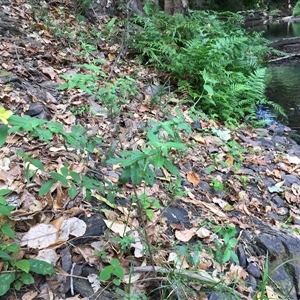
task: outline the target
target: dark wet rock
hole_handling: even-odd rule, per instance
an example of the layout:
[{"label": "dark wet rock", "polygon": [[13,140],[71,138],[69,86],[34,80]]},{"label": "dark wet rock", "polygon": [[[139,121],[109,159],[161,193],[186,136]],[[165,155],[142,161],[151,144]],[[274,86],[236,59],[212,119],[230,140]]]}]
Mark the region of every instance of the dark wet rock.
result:
[{"label": "dark wet rock", "polygon": [[277,207],[278,208],[285,206],[285,202],[284,201],[280,196],[276,195],[273,197],[272,196],[272,201]]},{"label": "dark wet rock", "polygon": [[83,236],[76,238],[72,240],[72,244],[76,245],[89,243],[95,240],[98,240],[100,236],[102,236],[107,227],[103,220],[104,216],[103,215],[99,213],[100,214],[94,214],[89,217],[85,215],[79,218],[81,219],[86,223],[87,227],[85,234]]},{"label": "dark wet rock", "polygon": [[185,209],[179,207],[169,206],[162,212],[162,215],[167,218],[168,223],[182,223],[186,225],[189,224],[189,220],[188,213]]},{"label": "dark wet rock", "polygon": [[284,266],[279,266],[270,274],[270,278],[275,282],[278,283],[281,292],[285,299],[293,300],[297,300],[298,299],[296,289],[289,273],[290,273],[291,270],[286,270]]},{"label": "dark wet rock", "polygon": [[61,260],[61,264],[63,269],[67,272],[69,272],[71,270],[72,264],[72,257],[70,251],[70,247],[65,247],[63,250],[62,248],[60,252]]},{"label": "dark wet rock", "polygon": [[213,191],[212,187],[206,182],[204,181],[200,181],[198,185],[198,189],[199,188],[208,193],[212,193]]},{"label": "dark wet rock", "polygon": [[276,184],[276,181],[273,179],[269,177],[265,177],[263,180],[263,187],[268,188],[266,187],[270,187]]},{"label": "dark wet rock", "polygon": [[114,295],[113,294],[106,291],[101,290],[95,293],[92,288],[90,283],[87,280],[79,278],[74,278],[73,281],[74,289],[76,292],[77,293],[84,297],[86,297],[90,300],[111,300],[116,299]]},{"label": "dark wet rock", "polygon": [[237,254],[239,261],[240,266],[243,266],[241,267],[246,268],[247,264],[247,258],[244,250],[243,245],[239,244],[237,248]]},{"label": "dark wet rock", "polygon": [[285,179],[285,186],[289,187],[294,183],[295,183],[299,185],[300,185],[300,181],[298,177],[294,175],[290,174],[286,175],[285,174],[282,178],[284,181]]},{"label": "dark wet rock", "polygon": [[286,138],[281,136],[275,135],[274,137],[273,135],[272,141],[275,143],[286,146],[287,142]]},{"label": "dark wet rock", "polygon": [[257,173],[253,171],[253,169],[248,168],[244,167],[240,167],[242,168],[237,172],[235,173],[237,174],[250,175],[255,176],[256,174]]},{"label": "dark wet rock", "polygon": [[36,116],[44,111],[44,105],[42,103],[38,102],[33,102],[35,103],[31,103],[28,110],[24,113],[32,117]]},{"label": "dark wet rock", "polygon": [[200,130],[202,127],[200,122],[198,121],[196,121],[191,124],[192,129],[196,130]]},{"label": "dark wet rock", "polygon": [[[257,228],[248,236],[244,235],[241,236],[244,242],[248,246],[247,249],[251,255],[259,256],[259,254],[254,254],[257,250],[263,252],[262,256],[264,256],[268,253],[269,260],[268,262],[269,274],[273,280],[267,283],[271,285],[274,281],[274,289],[278,292],[275,287],[279,287],[279,291],[285,296],[288,295],[288,297],[283,299],[299,299],[300,294],[299,290],[300,284],[300,250],[299,252],[300,239],[296,236],[292,235],[288,230],[273,227],[255,218],[253,220]],[[248,264],[247,271],[255,277],[257,275],[251,268],[254,266],[248,267],[252,264]],[[252,239],[250,242],[249,239],[252,235]]]},{"label": "dark wet rock", "polygon": [[257,289],[258,284],[257,283],[257,279],[255,278],[251,275],[249,275],[247,279],[246,280],[246,281],[248,285],[249,287],[250,285],[253,289]]},{"label": "dark wet rock", "polygon": [[275,144],[274,142],[268,139],[261,138],[257,140],[259,146],[266,148],[273,149]]},{"label": "dark wet rock", "polygon": [[246,269],[248,273],[252,275],[254,278],[259,279],[261,276],[260,270],[259,270],[258,266],[253,263],[249,263]]}]

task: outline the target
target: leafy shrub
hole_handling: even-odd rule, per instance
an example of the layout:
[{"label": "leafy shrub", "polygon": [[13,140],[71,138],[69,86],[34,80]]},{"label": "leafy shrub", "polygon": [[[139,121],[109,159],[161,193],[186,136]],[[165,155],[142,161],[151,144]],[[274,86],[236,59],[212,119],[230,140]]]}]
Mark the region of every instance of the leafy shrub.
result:
[{"label": "leafy shrub", "polygon": [[[235,123],[239,120],[247,120],[254,116],[257,104],[269,103],[265,97],[265,68],[262,69],[263,57],[271,50],[264,46],[265,40],[258,34],[248,35],[240,26],[242,21],[240,17],[231,13],[221,14],[192,11],[189,18],[179,15],[171,16],[159,13],[145,17],[136,17],[135,22],[137,30],[130,45],[140,53],[140,58],[148,64],[169,72],[186,100],[190,102],[211,116],[224,120],[230,123]],[[270,104],[279,110],[278,106]]]},{"label": "leafy shrub", "polygon": [[296,16],[300,15],[300,1],[296,1],[298,2],[296,3],[294,8],[293,9],[292,15],[295,16]]}]

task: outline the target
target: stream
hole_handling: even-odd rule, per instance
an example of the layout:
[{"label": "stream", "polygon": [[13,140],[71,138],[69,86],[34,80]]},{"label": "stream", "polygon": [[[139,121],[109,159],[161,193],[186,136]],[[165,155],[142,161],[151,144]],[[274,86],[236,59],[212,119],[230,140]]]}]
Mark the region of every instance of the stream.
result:
[{"label": "stream", "polygon": [[[287,120],[283,120],[265,107],[261,108],[258,113],[258,117],[270,121],[278,121],[286,125],[295,130],[300,134],[300,61],[292,64],[273,65],[268,68],[268,74],[270,77],[266,91],[266,95],[268,99],[282,106],[289,119]],[[262,31],[264,32],[263,36],[272,41],[282,38],[293,37],[300,36],[300,22],[283,22],[281,23],[257,24],[253,25],[249,24],[247,26],[247,30],[252,31]]]}]

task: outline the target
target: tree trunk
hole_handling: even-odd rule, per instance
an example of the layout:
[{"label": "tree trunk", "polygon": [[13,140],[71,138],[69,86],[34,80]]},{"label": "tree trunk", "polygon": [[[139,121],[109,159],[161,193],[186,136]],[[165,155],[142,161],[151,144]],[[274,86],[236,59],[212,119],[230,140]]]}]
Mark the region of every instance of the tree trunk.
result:
[{"label": "tree trunk", "polygon": [[167,14],[173,15],[174,14],[180,13],[184,15],[187,15],[188,13],[188,1],[186,0],[165,0],[164,3],[164,12]]}]

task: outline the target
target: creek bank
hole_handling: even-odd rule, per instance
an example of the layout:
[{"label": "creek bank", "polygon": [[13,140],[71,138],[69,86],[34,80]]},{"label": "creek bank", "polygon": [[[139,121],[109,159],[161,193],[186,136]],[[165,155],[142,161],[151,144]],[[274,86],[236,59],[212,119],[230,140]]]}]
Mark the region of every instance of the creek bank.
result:
[{"label": "creek bank", "polygon": [[[158,227],[149,228],[157,233],[159,241],[167,246],[162,251],[169,253],[173,245],[191,245],[197,237],[189,242],[179,242],[173,234],[192,228],[193,224],[198,227],[204,225],[200,222],[213,219],[221,224],[232,223],[239,229],[239,243],[235,249],[238,255],[240,267],[247,273],[247,289],[243,299],[251,299],[261,281],[263,262],[268,251],[271,271],[285,261],[291,273],[280,271],[281,277],[275,272],[273,278],[278,286],[290,287],[290,299],[295,299],[299,293],[299,264],[288,259],[298,258],[296,246],[300,244],[299,238],[300,208],[299,204],[300,188],[299,176],[300,146],[290,139],[288,129],[275,125],[262,129],[241,129],[235,132],[230,132],[232,141],[236,141],[244,149],[230,149],[221,138],[212,133],[212,127],[223,133],[228,130],[220,125],[199,118],[196,122],[202,126],[194,126],[192,134],[186,137],[186,143],[195,145],[177,163],[183,179],[183,189],[188,193],[187,197],[173,197],[162,180],[158,177],[152,196],[163,204],[155,213],[167,219],[166,223],[157,218]],[[2,76],[0,83],[2,93],[8,107],[18,114],[24,113],[44,119],[59,119],[66,126],[74,126],[77,121],[85,125],[89,129],[98,129],[107,143],[101,149],[104,153],[118,136],[126,146],[144,138],[139,133],[139,124],[143,122],[145,117],[164,121],[165,116],[154,110],[161,110],[154,106],[147,107],[147,103],[141,103],[142,99],[130,99],[131,103],[126,106],[123,113],[112,122],[101,115],[93,118],[87,113],[76,120],[68,110],[71,101],[67,100],[55,89],[62,66],[74,72],[74,65],[78,60],[68,52],[64,55],[53,46],[48,44],[44,47],[42,38],[40,46],[36,44],[24,33],[19,42],[14,34],[21,32],[12,31],[4,43],[13,45],[8,50],[7,63],[13,61],[18,68],[10,70],[9,76]],[[101,263],[89,263],[90,255],[84,255],[85,246],[91,251],[91,246],[94,241],[104,241],[104,231],[108,230],[100,210],[106,211],[109,207],[96,201],[88,206],[81,197],[67,203],[65,207],[72,213],[79,212],[87,226],[85,235],[55,249],[60,255],[59,265],[67,275],[61,284],[61,275],[49,276],[49,283],[44,284],[49,292],[64,299],[71,289],[70,277],[82,276],[72,281],[75,292],[90,299],[116,299],[114,292],[101,288],[99,294],[95,294],[91,284],[85,279],[92,274],[98,274],[102,267]],[[22,145],[24,152],[32,153],[44,161],[50,161],[52,169],[56,162],[61,163],[66,161],[78,166],[83,160],[71,151],[56,150],[65,148],[59,144],[53,152],[49,146],[35,140],[22,137],[13,144]],[[99,181],[104,178],[116,180],[120,177],[120,171],[96,161],[89,161],[100,176]],[[119,249],[117,243],[111,243],[108,250],[112,258],[117,253],[122,260],[140,264],[139,259],[135,259],[132,254],[128,257]],[[22,231],[34,224],[35,216],[44,214],[43,210],[29,214],[30,223],[21,219]],[[190,171],[199,175],[201,181],[195,186],[185,178]],[[213,178],[219,178],[226,188],[218,191],[214,190],[211,183]],[[71,98],[79,105],[88,103],[84,95]],[[21,164],[13,149],[9,154],[13,164]],[[208,293],[209,299],[225,299],[224,294]],[[36,190],[28,188],[29,191],[18,191],[19,195],[36,194]],[[125,195],[131,195],[132,187],[128,184],[123,187]],[[61,217],[62,211],[53,210],[53,218]],[[113,55],[108,50],[105,54],[96,52],[92,56]],[[281,225],[287,223],[291,230],[281,230]],[[234,170],[233,163],[236,159],[241,168]],[[153,99],[156,95],[149,91],[146,96]],[[221,206],[223,202],[230,207],[229,212]],[[126,201],[123,205],[131,210],[130,201]],[[185,113],[186,107],[181,105],[178,109]],[[117,217],[122,210],[118,207],[115,213]],[[52,37],[52,43],[61,44]],[[35,32],[30,32],[34,37],[39,35]],[[172,106],[167,106],[168,110],[173,112]],[[228,268],[235,263],[229,261]],[[154,78],[151,72],[149,82]],[[62,188],[57,194],[65,192]],[[14,52],[17,45],[18,55]],[[70,54],[69,61],[64,60]],[[224,161],[230,166],[224,167]],[[197,240],[204,243],[206,239]],[[72,263],[76,265],[72,271]],[[124,113],[129,111],[129,117]],[[53,285],[52,279],[57,279]]]}]

